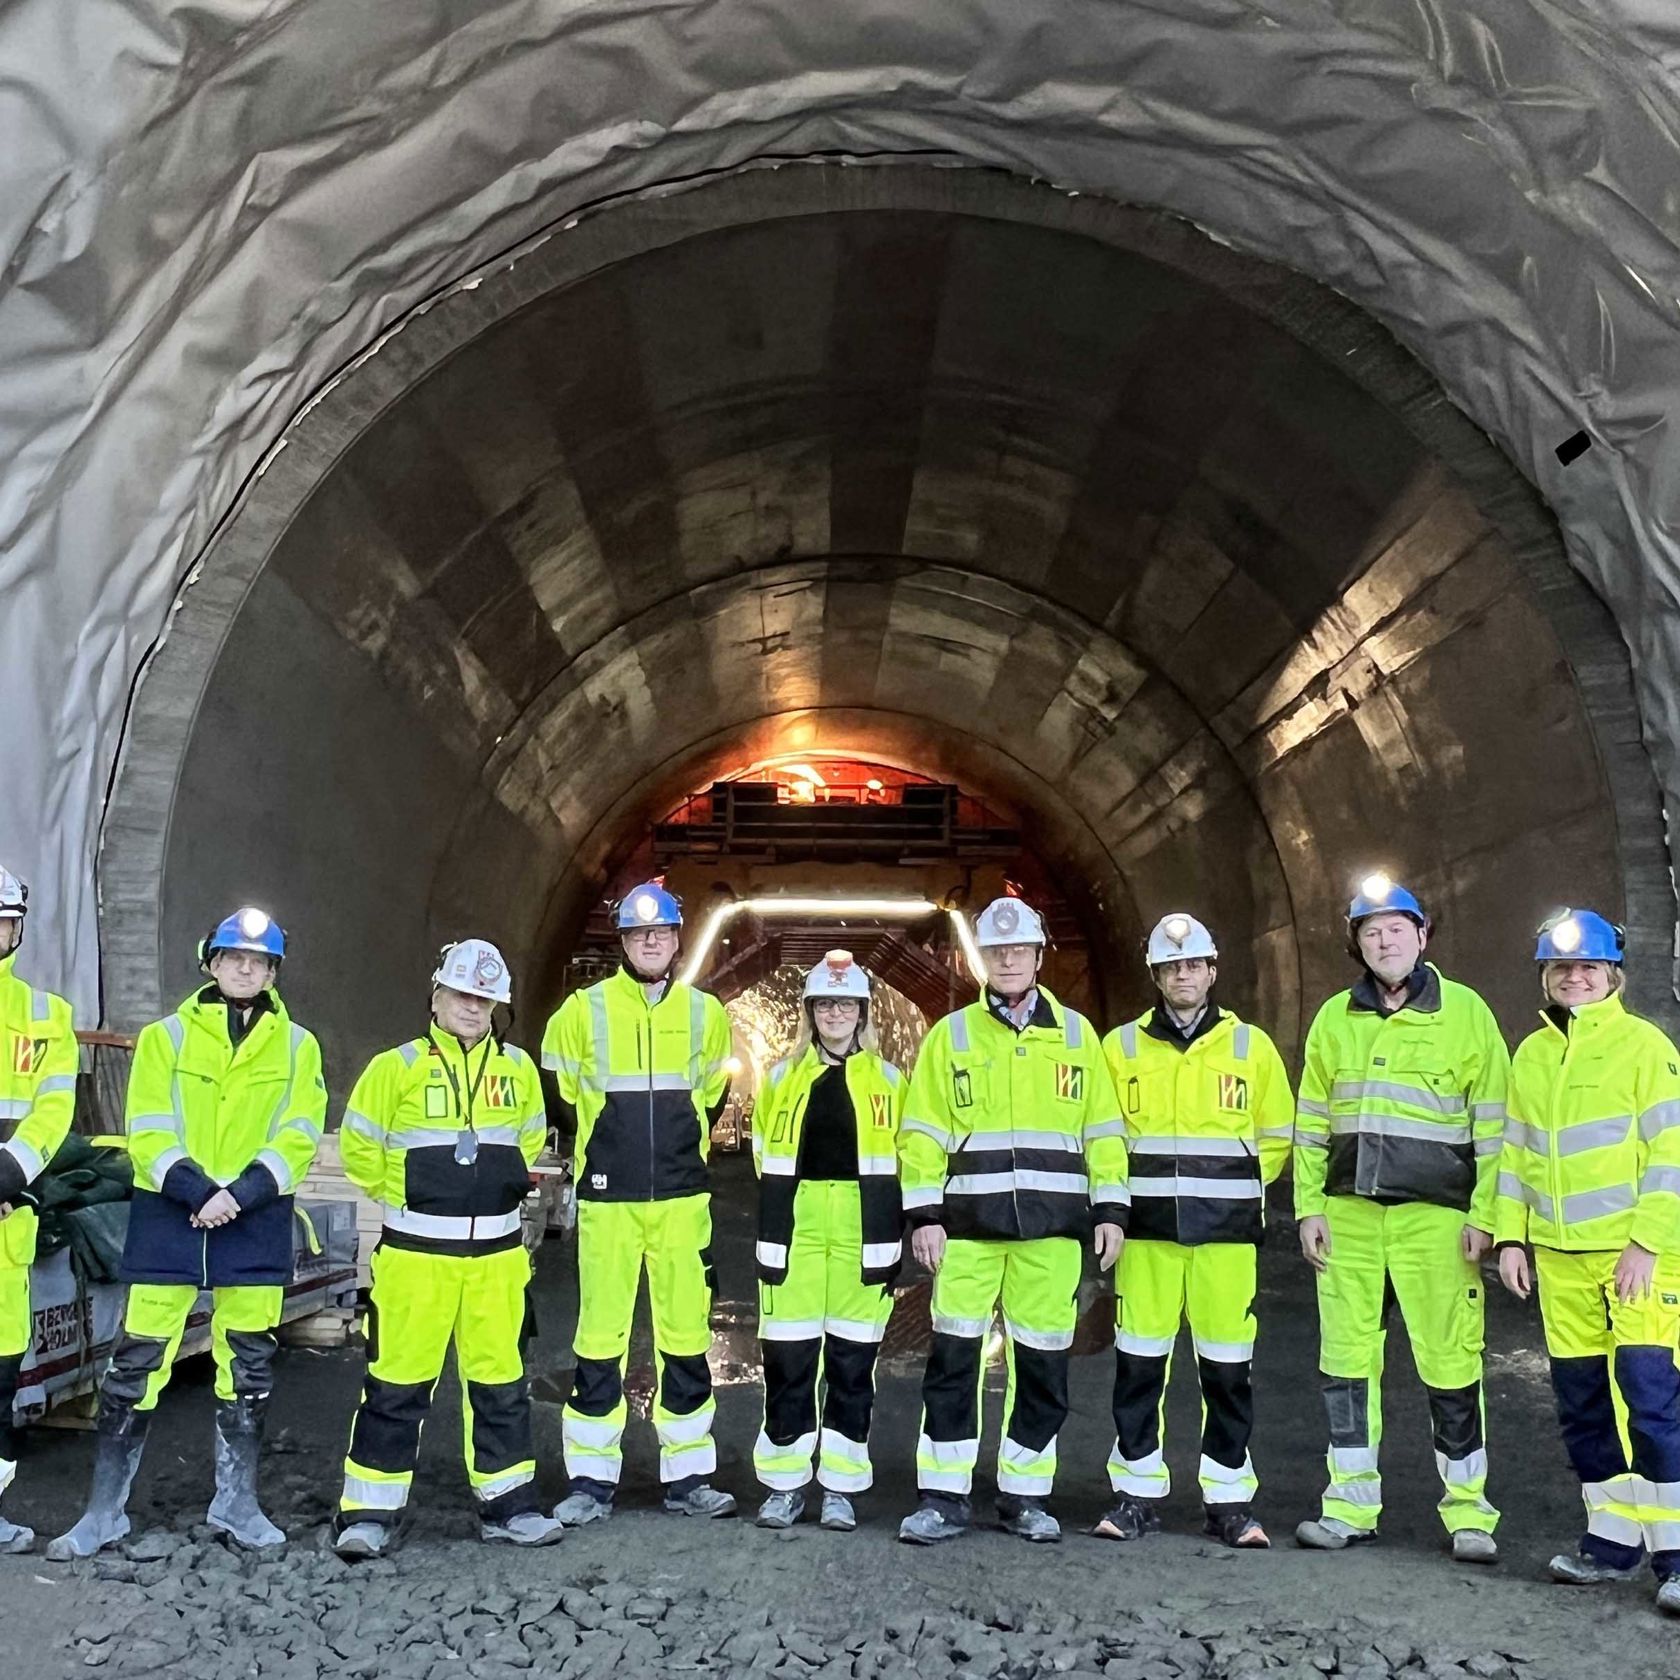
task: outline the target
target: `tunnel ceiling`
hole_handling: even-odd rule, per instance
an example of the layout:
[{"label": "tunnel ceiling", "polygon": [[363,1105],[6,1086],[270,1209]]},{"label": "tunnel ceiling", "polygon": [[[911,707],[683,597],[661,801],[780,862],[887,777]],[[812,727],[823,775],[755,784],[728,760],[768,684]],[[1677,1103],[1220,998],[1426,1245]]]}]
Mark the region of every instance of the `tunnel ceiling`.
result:
[{"label": "tunnel ceiling", "polygon": [[[1221,248],[1181,224],[1010,182],[898,169],[753,174],[601,220],[602,238],[557,242],[413,323],[309,413],[210,559],[153,682],[179,729],[180,779],[160,809],[142,779],[120,790],[112,818],[127,848],[107,869],[113,1009],[138,1019],[156,1004],[210,897],[263,895],[284,918],[333,899],[295,982],[344,1017],[343,964],[389,964],[390,1023],[359,1009],[370,1044],[401,1028],[430,940],[474,926],[510,944],[539,995],[615,857],[694,784],[778,751],[885,757],[1003,801],[1088,915],[1109,976],[1128,973],[1146,920],[1191,902],[1221,929],[1228,984],[1292,1038],[1306,1000],[1342,979],[1331,923],[1351,870],[1399,862],[1452,921],[1475,919],[1462,960],[1518,1011],[1504,950],[1562,892],[1618,903],[1630,875],[1611,806],[1618,753],[1569,678],[1570,662],[1614,670],[1614,647],[1522,484],[1374,324],[1303,282]],[[157,868],[164,902],[122,892]]]}]

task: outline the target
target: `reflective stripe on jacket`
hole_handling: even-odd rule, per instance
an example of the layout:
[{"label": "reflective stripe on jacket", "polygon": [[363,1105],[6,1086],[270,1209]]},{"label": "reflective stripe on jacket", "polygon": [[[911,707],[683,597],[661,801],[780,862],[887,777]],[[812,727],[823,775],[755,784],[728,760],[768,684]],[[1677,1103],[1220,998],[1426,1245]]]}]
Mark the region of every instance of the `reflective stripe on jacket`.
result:
[{"label": "reflective stripe on jacket", "polygon": [[[197,1284],[201,1287],[274,1285],[292,1281],[292,1192],[313,1161],[324,1123],[326,1094],[319,1047],[313,1035],[292,1021],[276,991],[256,999],[248,1029],[235,1046],[230,1033],[228,1006],[212,984],[186,999],[173,1014],[142,1029],[129,1074],[125,1120],[135,1185],[122,1267],[124,1282]],[[192,1227],[191,1218],[219,1187],[228,1189],[243,1210],[231,1223],[205,1232]]]},{"label": "reflective stripe on jacket", "polygon": [[79,1058],[70,1004],[50,992],[32,987],[15,975],[15,952],[0,960],[0,1202],[33,1183],[63,1142],[72,1122]]},{"label": "reflective stripe on jacket", "polygon": [[543,1039],[542,1065],[554,1073],[559,1095],[577,1111],[576,1181],[579,1198],[618,1201],[660,1200],[702,1193],[708,1189],[709,1111],[725,1100],[729,1088],[730,1026],[722,1005],[713,995],[673,981],[651,1005],[641,984],[622,969],[605,980],[567,997],[550,1021]]},{"label": "reflective stripe on jacket", "polygon": [[[843,1069],[856,1128],[862,1232],[861,1282],[872,1285],[891,1282],[902,1260],[902,1206],[898,1174],[897,1137],[906,1087],[901,1071],[875,1052],[864,1050],[848,1056]],[[829,1067],[813,1044],[796,1060],[781,1060],[771,1069],[755,1105],[752,1142],[755,1166],[761,1177],[756,1257],[759,1278],[772,1285],[786,1281],[803,1144],[806,1107],[814,1083]]]},{"label": "reflective stripe on jacket", "polygon": [[1294,1120],[1293,1098],[1282,1059],[1266,1032],[1222,1011],[1187,1043],[1155,1010],[1112,1031],[1103,1042],[1127,1132],[1131,1210],[1128,1232],[1132,1239],[1156,1239],[1192,1245],[1210,1242],[1259,1242],[1263,1236],[1264,1186],[1279,1177],[1288,1159]]},{"label": "reflective stripe on jacket", "polygon": [[1509,1056],[1492,1013],[1478,994],[1423,964],[1413,979],[1410,998],[1394,1013],[1381,1014],[1371,976],[1324,1003],[1308,1032],[1298,1099],[1294,1160],[1296,1216],[1321,1215],[1328,1195],[1356,1195],[1384,1203],[1425,1202],[1466,1211],[1468,1223],[1491,1233],[1497,1165],[1506,1114]]},{"label": "reflective stripe on jacket", "polygon": [[1630,1240],[1658,1255],[1680,1253],[1680,1052],[1656,1025],[1628,1012],[1618,994],[1575,1011],[1565,1031],[1551,1011],[1542,1011],[1543,1026],[1522,1041],[1513,1060],[1508,1122],[1499,1167],[1495,1239],[1570,1251],[1623,1249]]},{"label": "reflective stripe on jacket", "polygon": [[339,1140],[346,1177],[382,1206],[385,1241],[398,1247],[453,1254],[490,1253],[522,1241],[520,1207],[530,1188],[529,1172],[547,1138],[544,1108],[536,1064],[523,1049],[488,1038],[467,1050],[455,1036],[436,1026],[429,1035],[375,1055],[352,1091]]},{"label": "reflective stripe on jacket", "polygon": [[912,1224],[942,1224],[953,1237],[1013,1239],[1089,1235],[1092,1219],[1124,1225],[1127,1207],[1125,1123],[1117,1112],[1111,1078],[1099,1039],[1087,1020],[1040,986],[1034,1016],[1020,1032],[1001,1019],[981,1000],[935,1022],[918,1056],[898,1136],[905,1212]]}]

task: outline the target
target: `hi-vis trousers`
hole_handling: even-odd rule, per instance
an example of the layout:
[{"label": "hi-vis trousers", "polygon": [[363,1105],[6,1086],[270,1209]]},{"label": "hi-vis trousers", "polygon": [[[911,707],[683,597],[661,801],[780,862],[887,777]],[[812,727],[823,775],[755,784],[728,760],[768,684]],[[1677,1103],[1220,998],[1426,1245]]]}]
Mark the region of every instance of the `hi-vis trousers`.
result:
[{"label": "hi-vis trousers", "polygon": [[1462,1257],[1463,1212],[1422,1202],[1387,1206],[1354,1196],[1331,1196],[1325,1204],[1332,1247],[1327,1268],[1317,1279],[1321,1337],[1320,1367],[1329,1425],[1329,1484],[1323,1496],[1322,1514],[1358,1530],[1375,1531],[1383,1504],[1378,1458],[1381,1436],[1380,1394],[1388,1308],[1397,1302],[1429,1400],[1436,1464],[1445,1490],[1437,1508],[1449,1533],[1469,1528],[1492,1533],[1500,1515],[1485,1497],[1488,1466],[1483,1419],[1482,1368],[1484,1302],[1480,1270]]},{"label": "hi-vis trousers", "polygon": [[932,1300],[933,1340],[924,1382],[922,1430],[917,1453],[918,1485],[923,1492],[966,1499],[970,1491],[979,1448],[983,1346],[1001,1300],[1007,1368],[1004,1433],[999,1450],[996,1485],[1003,1496],[1041,1498],[1050,1494],[1057,1464],[1056,1438],[1068,1411],[1068,1360],[1077,1321],[1077,1294],[1082,1268],[1081,1244],[1071,1237],[1011,1241],[950,1240],[935,1280]]},{"label": "hi-vis trousers", "polygon": [[1680,1261],[1670,1255],[1659,1258],[1649,1298],[1627,1303],[1618,1301],[1612,1279],[1620,1251],[1566,1252],[1535,1248],[1537,1283],[1559,1419],[1566,1449],[1580,1479],[1588,1522],[1579,1551],[1612,1567],[1632,1568],[1646,1552],[1659,1579],[1680,1573],[1680,1369]]}]

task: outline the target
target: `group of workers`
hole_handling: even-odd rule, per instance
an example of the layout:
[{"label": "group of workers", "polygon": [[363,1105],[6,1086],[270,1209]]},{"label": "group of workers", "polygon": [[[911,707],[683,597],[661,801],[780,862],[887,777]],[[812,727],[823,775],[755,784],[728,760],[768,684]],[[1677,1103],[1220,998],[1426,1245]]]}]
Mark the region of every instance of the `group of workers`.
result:
[{"label": "group of workers", "polygon": [[[1380,1393],[1387,1308],[1398,1305],[1427,1396],[1451,1555],[1470,1564],[1496,1560],[1482,1388],[1484,1258],[1519,1297],[1538,1289],[1563,1441],[1582,1485],[1587,1528],[1550,1572],[1573,1584],[1630,1578],[1649,1560],[1663,1610],[1680,1609],[1680,1051],[1623,1003],[1623,932],[1591,911],[1560,912],[1537,935],[1542,1022],[1510,1059],[1488,1005],[1426,960],[1430,921],[1414,894],[1380,875],[1362,882],[1345,920],[1359,979],[1321,1006],[1307,1036],[1298,1092],[1268,1034],[1213,1001],[1218,952],[1209,930],[1187,912],[1165,915],[1147,940],[1154,1007],[1103,1036],[1041,983],[1046,924],[1021,898],[996,899],[974,921],[986,981],[977,1000],[932,1024],[908,1080],[879,1053],[867,973],[837,950],[806,977],[799,1042],[758,1092],[752,1150],[760,1181],[756,1250],[766,1403],[754,1454],[763,1527],[790,1528],[817,1483],[823,1528],[855,1528],[855,1496],[869,1488],[874,1369],[906,1243],[935,1280],[916,1469],[920,1498],[899,1539],[937,1544],[968,1528],[987,1342],[1000,1315],[1007,1379],[996,1479],[1001,1526],[1030,1542],[1060,1539],[1051,1494],[1086,1252],[1117,1275],[1112,1506],[1094,1532],[1124,1542],[1158,1531],[1170,1481],[1162,1426],[1170,1356],[1187,1318],[1204,1403],[1199,1475],[1207,1532],[1232,1548],[1266,1548],[1250,1451],[1257,1254],[1268,1186],[1292,1159],[1300,1247],[1317,1276],[1329,1472],[1320,1513],[1295,1530],[1300,1546],[1335,1552],[1375,1540],[1382,1509]],[[410,1496],[422,1425],[452,1342],[460,1375],[467,1467],[485,1539],[535,1546],[613,1514],[627,1414],[622,1375],[641,1275],[646,1272],[658,1369],[653,1411],[665,1511],[729,1516],[736,1501],[715,1486],[709,1319],[714,1280],[707,1150],[730,1080],[730,1025],[716,998],[677,979],[681,904],[652,881],[617,906],[623,966],[565,1000],[545,1029],[539,1065],[495,1030],[512,985],[502,953],[478,938],[444,948],[424,1033],[373,1058],[351,1092],[340,1136],[345,1174],[383,1210],[372,1270],[366,1383],[352,1425],[333,1543],[348,1558],[386,1552]],[[282,1295],[293,1261],[293,1194],[320,1140],[327,1100],[316,1040],[290,1019],[276,987],[285,935],[264,913],[246,908],[214,927],[199,950],[207,983],[138,1038],[126,1107],[135,1189],[124,1260],[128,1305],[100,1397],[89,1508],[48,1557],[84,1557],[119,1539],[146,1432],[198,1291],[212,1290],[218,1409],[212,1525],[246,1548],[283,1540],[259,1503],[256,1473]],[[12,1403],[29,1337],[28,1270],[36,1247],[30,1188],[70,1126],[77,1058],[68,1005],[14,977],[28,890],[0,872],[0,1494],[15,1474]],[[519,1210],[550,1127],[575,1160],[580,1311],[562,1432],[569,1493],[551,1513],[539,1506],[523,1345],[529,1272]],[[32,1532],[0,1519],[0,1550],[28,1550]]]}]

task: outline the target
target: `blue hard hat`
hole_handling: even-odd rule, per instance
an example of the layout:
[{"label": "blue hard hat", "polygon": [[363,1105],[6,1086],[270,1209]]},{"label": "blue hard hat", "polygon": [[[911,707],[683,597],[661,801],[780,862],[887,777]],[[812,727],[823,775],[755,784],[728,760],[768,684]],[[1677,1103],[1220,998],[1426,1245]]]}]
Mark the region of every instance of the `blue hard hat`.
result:
[{"label": "blue hard hat", "polygon": [[658,882],[647,882],[633,888],[625,894],[617,908],[614,924],[619,932],[658,927],[681,927],[683,923],[681,902]]},{"label": "blue hard hat", "polygon": [[265,955],[278,962],[284,958],[286,945],[284,930],[264,912],[252,907],[243,907],[222,920],[200,946],[200,961],[206,963],[215,952],[227,950],[243,950]]},{"label": "blue hard hat", "polygon": [[1539,962],[1558,960],[1599,961],[1615,964],[1623,964],[1626,940],[1624,929],[1592,911],[1566,909],[1548,918],[1538,930],[1535,960]]},{"label": "blue hard hat", "polygon": [[1405,887],[1393,882],[1385,875],[1379,873],[1367,876],[1360,884],[1348,908],[1347,919],[1351,927],[1369,916],[1384,913],[1397,913],[1405,915],[1422,927],[1427,927],[1428,919],[1418,899]]}]

